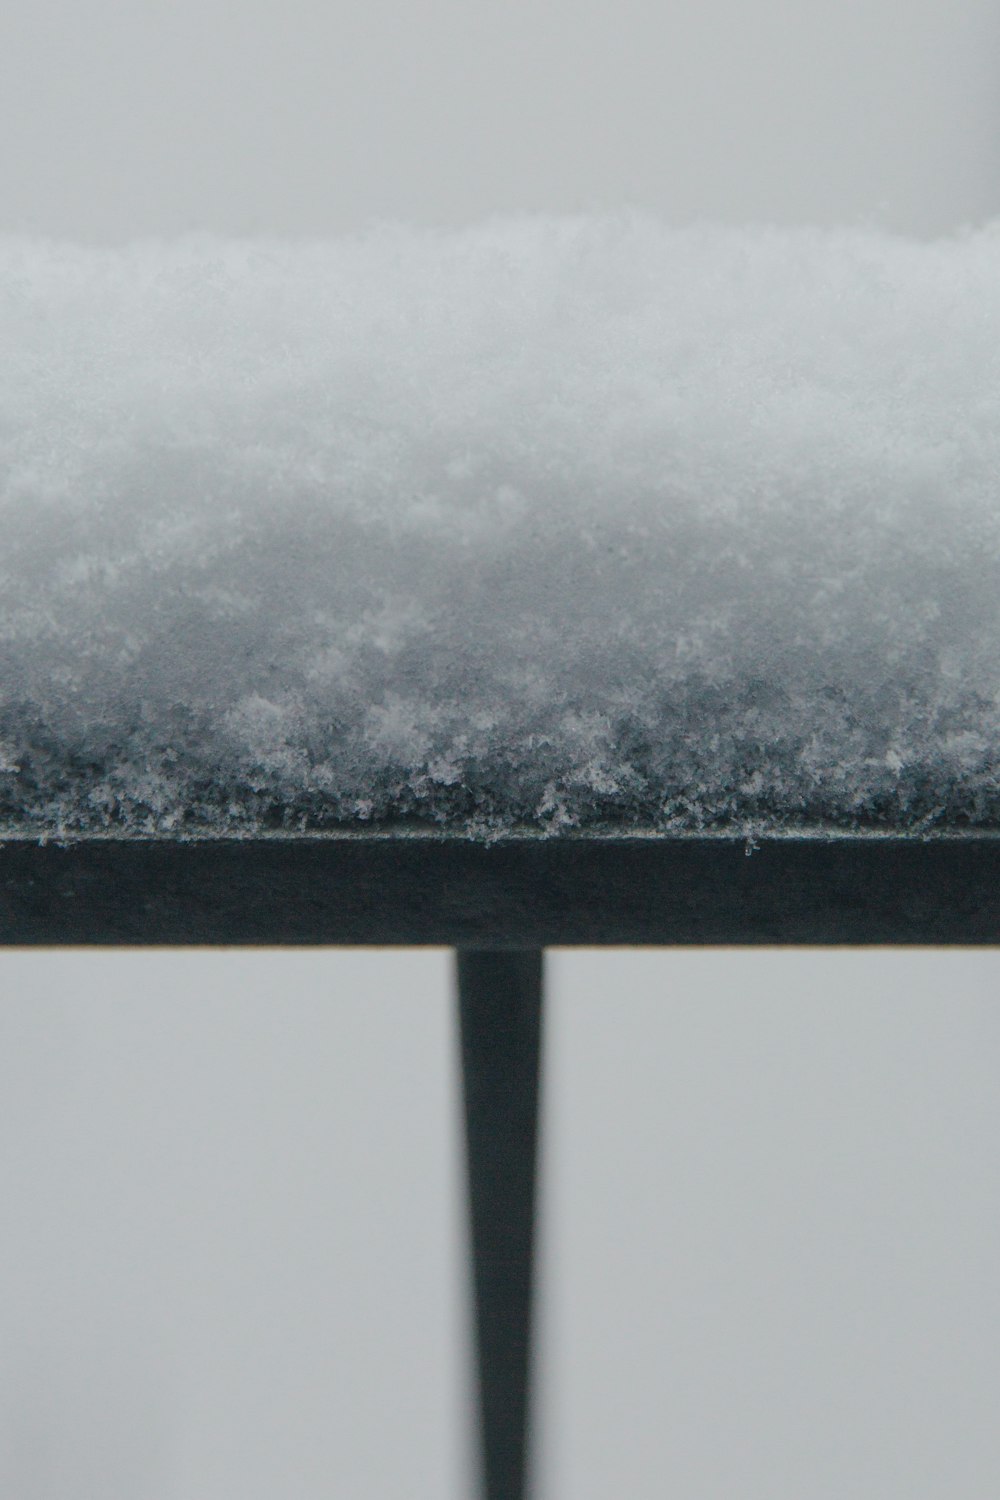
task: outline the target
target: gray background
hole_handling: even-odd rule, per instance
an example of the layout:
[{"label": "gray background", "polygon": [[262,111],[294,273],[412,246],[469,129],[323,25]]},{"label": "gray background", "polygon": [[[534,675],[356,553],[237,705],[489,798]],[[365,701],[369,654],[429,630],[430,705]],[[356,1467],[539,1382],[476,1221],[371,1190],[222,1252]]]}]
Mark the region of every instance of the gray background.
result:
[{"label": "gray background", "polygon": [[[8,998],[0,1008],[0,1493],[22,1500],[253,1500],[340,1495],[429,1500],[470,1495],[458,1108],[446,955],[434,953],[228,954],[6,954],[0,967]],[[588,952],[552,956],[543,1188],[539,1493],[571,1500],[808,1496],[812,1500],[993,1500],[1000,1477],[1000,1289],[1000,1151],[998,965],[995,953]]]},{"label": "gray background", "polygon": [[699,217],[825,222],[865,220],[918,233],[938,233],[997,211],[997,49],[1000,14],[989,0],[690,0],[420,0],[367,0],[350,5],[309,0],[5,0],[0,27],[0,212],[4,226],[109,240],[192,229],[313,235],[355,229],[371,216],[456,224],[501,210],[574,210],[629,201],[654,208],[675,223]]},{"label": "gray background", "polygon": [[[446,954],[348,954],[0,954],[0,1492],[22,1500],[247,1500],[334,1495],[427,1500],[470,1493],[458,1113]],[[555,1500],[825,1497],[990,1500],[998,1491],[1000,1117],[996,954],[583,953],[552,956],[547,1069],[538,1463],[542,1492]],[[358,4],[9,0],[0,19],[0,228],[106,243],[189,230],[314,235],[361,230],[373,217],[456,225],[493,213],[639,205],[668,218],[871,224],[928,237],[998,211],[997,10],[988,0],[685,4]]]}]

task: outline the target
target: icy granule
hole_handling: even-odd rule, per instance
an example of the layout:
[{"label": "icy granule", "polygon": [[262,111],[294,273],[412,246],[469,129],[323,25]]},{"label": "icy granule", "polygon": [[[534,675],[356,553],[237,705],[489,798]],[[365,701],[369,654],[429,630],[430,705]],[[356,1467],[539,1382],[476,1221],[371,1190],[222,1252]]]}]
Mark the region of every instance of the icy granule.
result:
[{"label": "icy granule", "polygon": [[998,825],[1000,812],[1000,225],[927,244],[865,231],[668,229],[647,218],[512,219],[448,234],[393,228],[331,243],[232,242],[201,238],[102,251],[7,237],[0,245],[0,827],[46,835],[98,830],[222,833],[415,819],[478,833],[517,825],[663,828]]}]

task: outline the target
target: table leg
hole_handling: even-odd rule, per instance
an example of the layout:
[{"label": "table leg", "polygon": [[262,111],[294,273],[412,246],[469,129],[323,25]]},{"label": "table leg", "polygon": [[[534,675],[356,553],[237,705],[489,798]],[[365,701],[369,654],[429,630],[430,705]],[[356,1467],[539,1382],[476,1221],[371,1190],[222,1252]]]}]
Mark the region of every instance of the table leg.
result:
[{"label": "table leg", "polygon": [[542,992],[542,951],[458,950],[457,969],[475,1305],[483,1500],[522,1500],[526,1493],[531,1357],[531,1319]]}]

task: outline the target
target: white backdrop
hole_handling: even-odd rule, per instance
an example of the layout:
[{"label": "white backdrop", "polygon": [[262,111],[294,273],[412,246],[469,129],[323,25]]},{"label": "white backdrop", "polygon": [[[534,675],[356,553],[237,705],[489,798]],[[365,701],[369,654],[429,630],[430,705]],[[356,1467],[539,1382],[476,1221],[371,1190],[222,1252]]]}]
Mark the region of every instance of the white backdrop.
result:
[{"label": "white backdrop", "polygon": [[[20,1500],[264,1500],[336,1495],[428,1500],[468,1495],[461,1204],[447,958],[441,954],[95,954],[0,954],[0,1490]],[[1000,1487],[998,1297],[997,955],[649,954],[555,955],[548,1036],[539,1472],[552,1500],[826,1497],[988,1500]],[[189,0],[8,0],[0,17],[0,228],[104,242],[190,230],[316,235],[356,230],[374,217],[459,224],[493,212],[639,204],[668,218],[877,223],[909,234],[939,234],[998,212],[997,12],[990,0],[876,0],[841,5],[710,0],[703,4],[441,3]]]}]

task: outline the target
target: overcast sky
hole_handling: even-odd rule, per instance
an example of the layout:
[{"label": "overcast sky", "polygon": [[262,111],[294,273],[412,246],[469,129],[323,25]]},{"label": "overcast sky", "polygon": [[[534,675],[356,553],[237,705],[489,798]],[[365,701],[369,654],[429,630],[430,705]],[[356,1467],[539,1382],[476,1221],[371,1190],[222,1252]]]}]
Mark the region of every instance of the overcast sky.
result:
[{"label": "overcast sky", "polygon": [[199,229],[317,235],[357,228],[373,217],[457,224],[497,212],[643,204],[677,223],[704,216],[734,221],[873,222],[916,234],[937,234],[1000,210],[997,71],[1000,12],[992,0],[697,0],[475,0],[372,0],[351,4],[327,0],[6,0],[0,19],[0,220],[4,227],[107,240]]},{"label": "overcast sky", "polygon": [[[467,1500],[461,1227],[448,960],[444,954],[0,955],[0,1491],[19,1500],[312,1500],[331,1495],[399,1500]],[[785,1500],[983,1500],[1000,1492],[1000,1376],[997,954],[581,955],[555,957],[548,1048],[540,1471],[552,1500]],[[936,235],[1000,212],[997,67],[1000,12],[992,0],[830,0],[483,4],[370,0],[349,7],[312,0],[7,0],[0,15],[0,228],[108,242],[188,231],[317,235],[360,229],[373,217],[459,225],[496,212],[640,205],[668,218],[876,224],[910,234]]]}]

